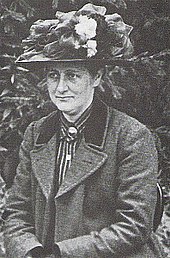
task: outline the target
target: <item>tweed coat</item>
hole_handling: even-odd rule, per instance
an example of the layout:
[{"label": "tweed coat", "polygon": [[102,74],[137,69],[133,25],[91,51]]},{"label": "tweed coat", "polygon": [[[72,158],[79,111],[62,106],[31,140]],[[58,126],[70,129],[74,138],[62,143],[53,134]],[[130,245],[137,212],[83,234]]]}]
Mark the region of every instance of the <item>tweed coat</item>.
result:
[{"label": "tweed coat", "polygon": [[[99,257],[116,258],[152,258],[163,257],[152,228],[156,199],[157,155],[151,134],[146,127],[134,119],[112,108],[107,107],[102,101],[96,100],[92,113],[84,132],[84,136],[64,180],[55,197],[55,207],[51,208],[56,155],[56,146],[59,135],[59,128],[58,124],[59,112],[55,111],[47,117],[33,123],[27,128],[20,152],[20,161],[14,183],[10,191],[6,209],[5,240],[6,253],[8,258],[23,258],[28,251],[37,246],[42,246],[47,249],[51,246],[51,233],[55,225],[54,236],[54,242],[59,246],[62,258],[95,258]],[[54,223],[51,228],[51,214],[55,214]]]}]

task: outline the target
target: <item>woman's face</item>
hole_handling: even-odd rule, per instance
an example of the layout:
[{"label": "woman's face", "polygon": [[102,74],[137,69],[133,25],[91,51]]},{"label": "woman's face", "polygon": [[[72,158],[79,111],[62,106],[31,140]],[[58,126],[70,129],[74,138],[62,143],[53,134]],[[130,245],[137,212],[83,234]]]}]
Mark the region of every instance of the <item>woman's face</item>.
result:
[{"label": "woman's face", "polygon": [[50,97],[52,101],[57,107],[60,110],[65,114],[69,116],[74,116],[79,117],[87,108],[91,103],[93,99],[94,95],[94,89],[99,85],[102,75],[96,74],[96,76],[92,76],[88,70],[83,64],[79,64],[72,62],[71,63],[67,62],[63,63],[58,63],[54,65],[50,66],[47,75],[47,84]]}]

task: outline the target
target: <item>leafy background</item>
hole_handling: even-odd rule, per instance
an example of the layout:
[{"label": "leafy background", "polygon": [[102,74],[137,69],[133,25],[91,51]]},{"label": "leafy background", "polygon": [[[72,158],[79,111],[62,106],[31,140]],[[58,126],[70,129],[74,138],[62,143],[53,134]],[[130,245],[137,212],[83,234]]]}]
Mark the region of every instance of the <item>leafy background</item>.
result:
[{"label": "leafy background", "polygon": [[[50,19],[55,17],[56,10],[67,11],[78,9],[88,2],[98,5],[103,5],[107,7],[109,13],[117,12],[121,14],[126,23],[131,24],[134,28],[131,37],[134,47],[134,57],[127,63],[123,65],[114,67],[108,67],[108,86],[103,97],[109,104],[129,114],[148,126],[155,136],[155,140],[159,155],[159,180],[162,186],[164,194],[164,213],[162,222],[157,232],[159,238],[163,245],[165,251],[168,255],[170,244],[170,172],[170,73],[170,68],[169,64],[170,56],[170,0],[92,0],[90,1],[80,0],[0,0],[0,122],[0,171],[1,175],[0,186],[0,207],[2,212],[5,189],[11,186],[15,174],[15,170],[18,163],[18,149],[23,137],[24,131],[29,123],[51,112],[54,108],[48,96],[44,78],[43,70],[38,70],[34,73],[27,71],[21,67],[15,67],[15,61],[18,55],[22,53],[21,40],[29,34],[29,27],[36,19]],[[0,245],[0,257],[3,257],[3,243],[1,240]]]}]

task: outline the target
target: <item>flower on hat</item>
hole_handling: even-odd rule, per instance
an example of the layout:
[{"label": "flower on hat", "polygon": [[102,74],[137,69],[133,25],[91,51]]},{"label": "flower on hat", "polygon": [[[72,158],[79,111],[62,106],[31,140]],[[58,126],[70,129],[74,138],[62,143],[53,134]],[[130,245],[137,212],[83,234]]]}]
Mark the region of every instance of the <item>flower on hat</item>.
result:
[{"label": "flower on hat", "polygon": [[96,36],[96,34],[97,22],[92,18],[90,18],[84,15],[81,15],[79,18],[79,23],[75,25],[75,30],[76,32],[82,39],[87,40],[92,38]]},{"label": "flower on hat", "polygon": [[87,48],[87,57],[90,58],[93,56],[95,56],[97,52],[97,44],[96,40],[88,40],[85,46],[84,44],[84,47]]}]

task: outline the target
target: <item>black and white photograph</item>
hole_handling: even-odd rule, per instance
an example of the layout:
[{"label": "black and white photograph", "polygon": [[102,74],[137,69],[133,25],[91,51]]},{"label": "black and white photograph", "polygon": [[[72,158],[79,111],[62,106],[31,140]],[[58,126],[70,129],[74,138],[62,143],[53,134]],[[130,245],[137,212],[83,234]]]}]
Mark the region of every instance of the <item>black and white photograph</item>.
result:
[{"label": "black and white photograph", "polygon": [[0,258],[170,258],[170,48],[170,0],[31,0],[0,0]]}]

